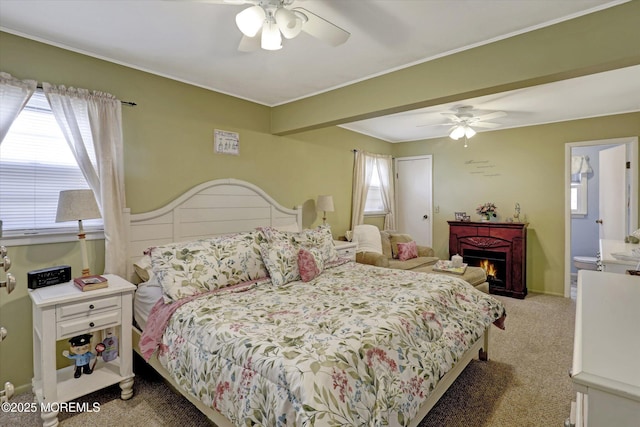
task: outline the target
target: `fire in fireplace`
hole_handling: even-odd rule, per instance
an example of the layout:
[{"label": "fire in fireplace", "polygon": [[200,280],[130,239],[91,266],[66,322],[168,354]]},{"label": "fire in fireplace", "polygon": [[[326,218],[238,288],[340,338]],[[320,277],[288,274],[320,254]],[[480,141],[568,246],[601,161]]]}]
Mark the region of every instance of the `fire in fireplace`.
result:
[{"label": "fire in fireplace", "polygon": [[507,270],[506,261],[506,253],[486,250],[464,249],[463,254],[463,262],[467,263],[470,266],[480,267],[484,269],[487,275],[487,280],[489,284],[490,288],[504,288],[506,281],[506,274]]}]

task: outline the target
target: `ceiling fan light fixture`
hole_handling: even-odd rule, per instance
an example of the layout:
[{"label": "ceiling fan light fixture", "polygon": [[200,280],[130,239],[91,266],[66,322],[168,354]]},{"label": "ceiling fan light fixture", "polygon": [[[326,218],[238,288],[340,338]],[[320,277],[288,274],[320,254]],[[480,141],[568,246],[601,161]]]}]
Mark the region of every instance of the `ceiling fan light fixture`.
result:
[{"label": "ceiling fan light fixture", "polygon": [[464,133],[467,138],[469,138],[473,137],[476,133],[476,131],[469,126],[465,126],[465,133]]},{"label": "ceiling fan light fixture", "polygon": [[457,140],[465,135],[465,127],[461,125],[458,125],[450,132],[449,137],[454,140]]},{"label": "ceiling fan light fixture", "polygon": [[261,45],[262,49],[269,50],[278,50],[282,48],[282,40],[280,31],[277,24],[272,20],[268,20],[263,26],[261,41]]},{"label": "ceiling fan light fixture", "polygon": [[290,39],[294,38],[301,33],[303,23],[302,19],[298,17],[295,13],[287,9],[281,7],[277,9],[274,15],[275,20],[280,31],[285,38]]},{"label": "ceiling fan light fixture", "polygon": [[248,37],[255,37],[256,35],[263,26],[266,17],[265,10],[259,4],[248,8],[242,11],[236,15],[236,23],[241,32]]}]

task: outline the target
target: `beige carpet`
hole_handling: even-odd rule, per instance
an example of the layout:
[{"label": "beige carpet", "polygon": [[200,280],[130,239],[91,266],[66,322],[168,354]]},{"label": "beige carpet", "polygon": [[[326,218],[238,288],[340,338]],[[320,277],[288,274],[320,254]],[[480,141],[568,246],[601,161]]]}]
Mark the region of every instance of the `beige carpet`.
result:
[{"label": "beige carpet", "polygon": [[[568,372],[571,366],[575,304],[573,300],[550,296],[533,294],[522,300],[499,297],[506,305],[508,314],[505,331],[492,327],[489,362],[473,361],[420,424],[420,427],[468,426],[514,427],[537,426],[561,426],[569,414],[571,401],[575,398]],[[119,386],[114,386],[82,398],[79,402],[100,402],[100,411],[96,413],[59,414],[60,425],[66,427],[84,427],[88,425],[156,427],[154,426],[207,426],[210,422],[185,399],[171,391],[154,372],[137,360],[134,397],[126,402],[119,399]],[[39,414],[12,414],[0,413],[0,426],[41,426]],[[30,402],[34,398],[30,393],[14,397],[11,402]]]}]

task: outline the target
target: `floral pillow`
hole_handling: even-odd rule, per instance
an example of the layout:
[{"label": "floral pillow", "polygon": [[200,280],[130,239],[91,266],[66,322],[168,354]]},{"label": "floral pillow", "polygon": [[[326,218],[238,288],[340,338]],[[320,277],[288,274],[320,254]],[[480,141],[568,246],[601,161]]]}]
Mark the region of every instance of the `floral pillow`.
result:
[{"label": "floral pillow", "polygon": [[301,248],[298,253],[298,257],[297,261],[300,277],[303,282],[307,282],[317,277],[323,271],[324,265],[322,255],[318,249],[314,248],[307,249]]},{"label": "floral pillow", "polygon": [[200,240],[181,243],[174,243],[150,249],[151,264],[153,273],[162,287],[165,303],[167,303],[204,292],[229,286],[244,282],[267,277],[268,273],[260,251],[260,244],[266,240],[264,234],[258,231],[221,236]]},{"label": "floral pillow", "polygon": [[403,261],[419,257],[418,256],[417,245],[415,241],[405,243],[399,242],[397,243],[398,253],[398,259]]},{"label": "floral pillow", "polygon": [[267,269],[263,261],[260,249],[260,244],[266,242],[266,236],[261,231],[252,231],[229,235],[219,236],[204,240],[203,242],[214,258],[218,260],[218,266],[219,274],[217,278],[217,288],[233,285],[244,282],[267,277],[268,273]]},{"label": "floral pillow", "polygon": [[337,261],[339,257],[332,236],[330,227],[322,225],[314,229],[309,229],[298,232],[294,232],[280,231],[272,227],[265,227],[258,229],[264,232],[269,242],[286,242],[292,244],[298,248],[302,247],[309,248],[314,247],[320,250],[325,266],[330,263]]},{"label": "floral pillow", "polygon": [[153,272],[163,289],[163,296],[166,304],[196,294],[215,289],[216,278],[219,274],[216,260],[202,241],[192,241],[183,243],[177,243],[151,248],[150,253]]},{"label": "floral pillow", "polygon": [[281,242],[261,243],[260,248],[262,258],[267,269],[273,285],[280,286],[293,281],[299,280],[300,276],[297,259],[299,249],[291,243],[286,242]]}]

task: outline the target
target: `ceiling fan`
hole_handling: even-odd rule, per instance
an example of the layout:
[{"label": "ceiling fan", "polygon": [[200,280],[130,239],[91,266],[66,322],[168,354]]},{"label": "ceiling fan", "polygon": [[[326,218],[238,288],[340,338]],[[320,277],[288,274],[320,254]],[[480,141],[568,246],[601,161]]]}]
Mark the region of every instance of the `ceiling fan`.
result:
[{"label": "ceiling fan", "polygon": [[452,126],[449,132],[449,137],[455,140],[465,137],[467,139],[472,137],[477,133],[472,127],[481,128],[495,128],[500,126],[500,124],[486,121],[506,116],[508,114],[503,111],[496,111],[478,115],[474,114],[473,106],[461,106],[456,108],[453,113],[440,113],[451,121],[449,123],[439,124]]},{"label": "ceiling fan", "polygon": [[236,14],[236,24],[244,36],[239,45],[238,50],[246,52],[253,51],[260,48],[267,50],[278,50],[282,48],[282,38],[293,39],[303,31],[320,40],[332,46],[337,46],[346,42],[349,37],[350,33],[308,10],[301,7],[289,7],[297,0],[199,0],[204,2],[234,5],[252,5]]}]

